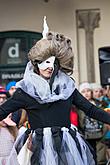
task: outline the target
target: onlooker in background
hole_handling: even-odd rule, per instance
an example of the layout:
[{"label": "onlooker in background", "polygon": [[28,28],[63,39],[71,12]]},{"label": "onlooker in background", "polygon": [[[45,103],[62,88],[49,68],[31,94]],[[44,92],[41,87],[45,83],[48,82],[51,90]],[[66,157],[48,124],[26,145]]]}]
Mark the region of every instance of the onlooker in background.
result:
[{"label": "onlooker in background", "polygon": [[107,103],[103,98],[104,97],[103,93],[103,89],[101,85],[96,83],[91,83],[91,86],[93,95],[93,99],[94,99],[97,106],[103,109],[107,107],[108,104]]},{"label": "onlooker in background", "polygon": [[[14,142],[17,136],[17,130],[16,123],[12,121],[11,116],[11,114],[9,114],[4,120],[0,121],[0,165],[7,165],[7,160],[13,147]],[[6,93],[6,91],[4,87],[0,86],[0,105],[4,103],[5,102],[7,98]]]},{"label": "onlooker in background", "polygon": [[[7,97],[8,98],[9,98],[13,95],[16,90],[16,81],[11,81],[6,85]],[[17,127],[19,127],[19,123],[21,118],[22,112],[22,111],[20,108],[19,110],[13,113],[12,114],[12,120],[16,123]]]},{"label": "onlooker in background", "polygon": [[[105,109],[103,109],[109,113],[110,113],[110,85],[104,85],[103,88],[103,95],[102,100],[106,102],[106,104],[107,104]],[[109,163],[108,164],[110,163],[110,126],[108,125],[105,126],[109,129],[108,130],[105,135],[103,140],[107,147],[106,154],[107,159]]]},{"label": "onlooker in background", "polygon": [[[107,104],[102,98],[103,98],[103,90],[101,85],[97,83],[91,83],[92,90],[93,94],[93,98],[96,104],[96,106],[97,106],[104,110],[106,108]],[[97,142],[97,147],[96,145],[97,149],[97,156],[99,164],[105,164],[106,160],[106,154],[107,146],[103,143],[103,139]],[[102,137],[104,138],[107,132],[108,129],[106,124],[103,124],[103,133],[105,133],[105,135]]]},{"label": "onlooker in background", "polygon": [[7,98],[6,91],[4,87],[0,85],[0,105],[5,102]]},{"label": "onlooker in background", "polygon": [[6,85],[7,97],[7,98],[11,97],[15,91],[16,89],[16,81],[11,81]]},{"label": "onlooker in background", "polygon": [[[27,118],[27,114],[25,110],[24,109],[20,109],[17,111],[12,113],[12,119],[16,124],[19,130],[19,134],[21,134],[21,132],[22,132],[27,128],[25,127],[29,127],[28,119]],[[16,81],[13,81],[9,82],[6,86],[7,94],[8,98],[12,96],[16,90]]]},{"label": "onlooker in background", "polygon": [[96,98],[97,99],[103,96],[103,90],[101,85],[97,83],[92,83],[90,84],[92,89],[93,94],[93,98]]},{"label": "onlooker in background", "polygon": [[[84,136],[89,143],[93,148],[95,151],[96,152],[98,165],[101,165],[105,163],[106,161],[105,155],[104,154],[100,155],[99,154],[99,146],[97,149],[97,144],[98,146],[101,140],[104,135],[103,124],[100,122],[89,117],[84,114],[85,113],[79,110],[79,129],[81,130],[84,135]],[[85,82],[81,84],[80,83],[79,90],[84,97],[88,100],[95,105],[96,105],[94,98],[93,100],[93,96],[92,89],[90,83],[86,82]]]},{"label": "onlooker in background", "polygon": [[106,102],[107,104],[107,108],[110,108],[110,85],[104,85],[103,88],[103,95],[102,100]]},{"label": "onlooker in background", "polygon": [[[103,140],[107,147],[106,152],[106,156],[108,163],[107,161],[107,165],[109,165],[110,161],[110,125],[106,125],[108,129],[107,133],[105,134],[107,135],[105,135]],[[104,110],[109,113],[110,113],[110,108],[105,108]]]},{"label": "onlooker in background", "polygon": [[30,129],[30,124],[29,123],[27,114],[25,110],[23,109],[22,108],[22,112],[21,116],[18,127],[19,130],[18,135],[18,139],[19,137],[19,136],[25,132],[27,130],[25,129]]},{"label": "onlooker in background", "polygon": [[70,114],[70,118],[71,124],[76,125],[74,126],[78,127],[78,115],[77,110],[75,106],[72,106]]}]

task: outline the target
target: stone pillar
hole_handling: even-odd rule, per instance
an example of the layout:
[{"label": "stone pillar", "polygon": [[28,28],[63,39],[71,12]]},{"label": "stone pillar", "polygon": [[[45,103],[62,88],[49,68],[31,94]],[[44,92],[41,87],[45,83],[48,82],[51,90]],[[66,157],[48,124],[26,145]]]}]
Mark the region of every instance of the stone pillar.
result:
[{"label": "stone pillar", "polygon": [[95,74],[94,57],[94,40],[93,42],[94,30],[95,28],[99,27],[100,13],[98,9],[93,9],[88,10],[78,10],[77,13],[78,28],[83,28],[85,31],[85,36],[86,42],[85,40],[86,46],[86,50],[87,66],[87,74],[88,82],[95,82]]}]

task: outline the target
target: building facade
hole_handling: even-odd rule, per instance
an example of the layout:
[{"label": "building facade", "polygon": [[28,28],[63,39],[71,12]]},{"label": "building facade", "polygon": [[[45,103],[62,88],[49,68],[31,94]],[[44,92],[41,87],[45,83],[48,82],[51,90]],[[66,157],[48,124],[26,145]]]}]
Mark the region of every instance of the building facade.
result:
[{"label": "building facade", "polygon": [[[50,30],[62,33],[72,39],[72,45],[74,53],[74,71],[73,76],[76,80],[77,85],[78,84],[84,81],[95,82],[100,83],[100,77],[99,56],[99,48],[106,46],[110,47],[110,39],[109,35],[110,23],[109,18],[110,12],[109,8],[110,4],[110,0],[82,0],[84,1],[78,0],[47,0],[49,1],[41,0],[22,0],[24,1],[10,0],[12,1],[4,0],[5,1],[0,0],[0,31],[1,35],[5,32],[19,31],[28,32],[42,33],[43,27],[43,18],[46,14],[48,24]],[[13,43],[12,47],[17,51],[19,45]],[[16,52],[12,53],[10,49],[11,55],[18,53]],[[0,66],[3,64],[0,62]],[[28,48],[25,52],[27,53]],[[23,56],[21,59],[23,60]],[[4,57],[5,59],[5,54]]]}]

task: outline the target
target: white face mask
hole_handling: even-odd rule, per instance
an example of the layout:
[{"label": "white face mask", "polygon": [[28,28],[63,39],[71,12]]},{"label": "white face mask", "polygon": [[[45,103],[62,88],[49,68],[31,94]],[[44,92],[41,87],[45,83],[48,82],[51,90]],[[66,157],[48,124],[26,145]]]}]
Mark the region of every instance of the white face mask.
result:
[{"label": "white face mask", "polygon": [[50,67],[53,68],[54,71],[54,68],[55,56],[51,56],[53,57],[50,57],[44,61],[42,63],[38,64],[38,68],[44,70]]}]

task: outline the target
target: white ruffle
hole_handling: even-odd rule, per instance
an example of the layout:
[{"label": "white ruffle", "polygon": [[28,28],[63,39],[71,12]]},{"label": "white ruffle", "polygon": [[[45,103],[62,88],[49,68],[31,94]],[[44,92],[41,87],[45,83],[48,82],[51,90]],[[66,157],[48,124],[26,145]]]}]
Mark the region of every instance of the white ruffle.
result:
[{"label": "white ruffle", "polygon": [[[69,76],[64,73],[60,71],[59,71],[57,76],[55,77],[54,82],[52,87],[52,91],[51,93],[50,87],[48,81],[43,78],[37,74],[33,72],[33,67],[31,63],[31,61],[29,61],[27,65],[25,70],[24,77],[23,79],[16,83],[16,87],[19,88],[20,88],[34,98],[39,102],[43,104],[43,103],[52,102],[62,99],[63,100],[67,100],[72,94],[75,89],[75,83]],[[59,94],[57,95],[56,96],[55,90],[58,86],[59,90]]]},{"label": "white ruffle", "polygon": [[[70,134],[68,128],[63,127],[63,128],[60,129],[63,131],[63,135],[62,144],[61,148],[63,148],[63,152],[64,152],[66,157],[67,163],[66,165],[95,165],[95,160],[94,162],[93,156],[88,146],[83,139],[80,134],[76,131],[76,136],[78,139],[80,143],[82,155],[82,158],[81,156],[76,145],[76,143]],[[43,137],[43,148],[41,151],[41,153],[40,164],[45,165],[58,165],[58,155],[56,151],[55,151],[53,147],[52,134],[51,129],[49,126],[48,128],[44,128],[43,131],[44,136]],[[27,140],[26,142],[20,151],[17,157],[20,165],[23,165],[24,160],[25,161],[25,165],[30,165],[30,158],[32,154],[32,152],[27,149]],[[33,132],[33,136],[34,138],[34,134]],[[73,127],[72,129],[74,129]],[[66,146],[65,144],[66,142]]]}]

